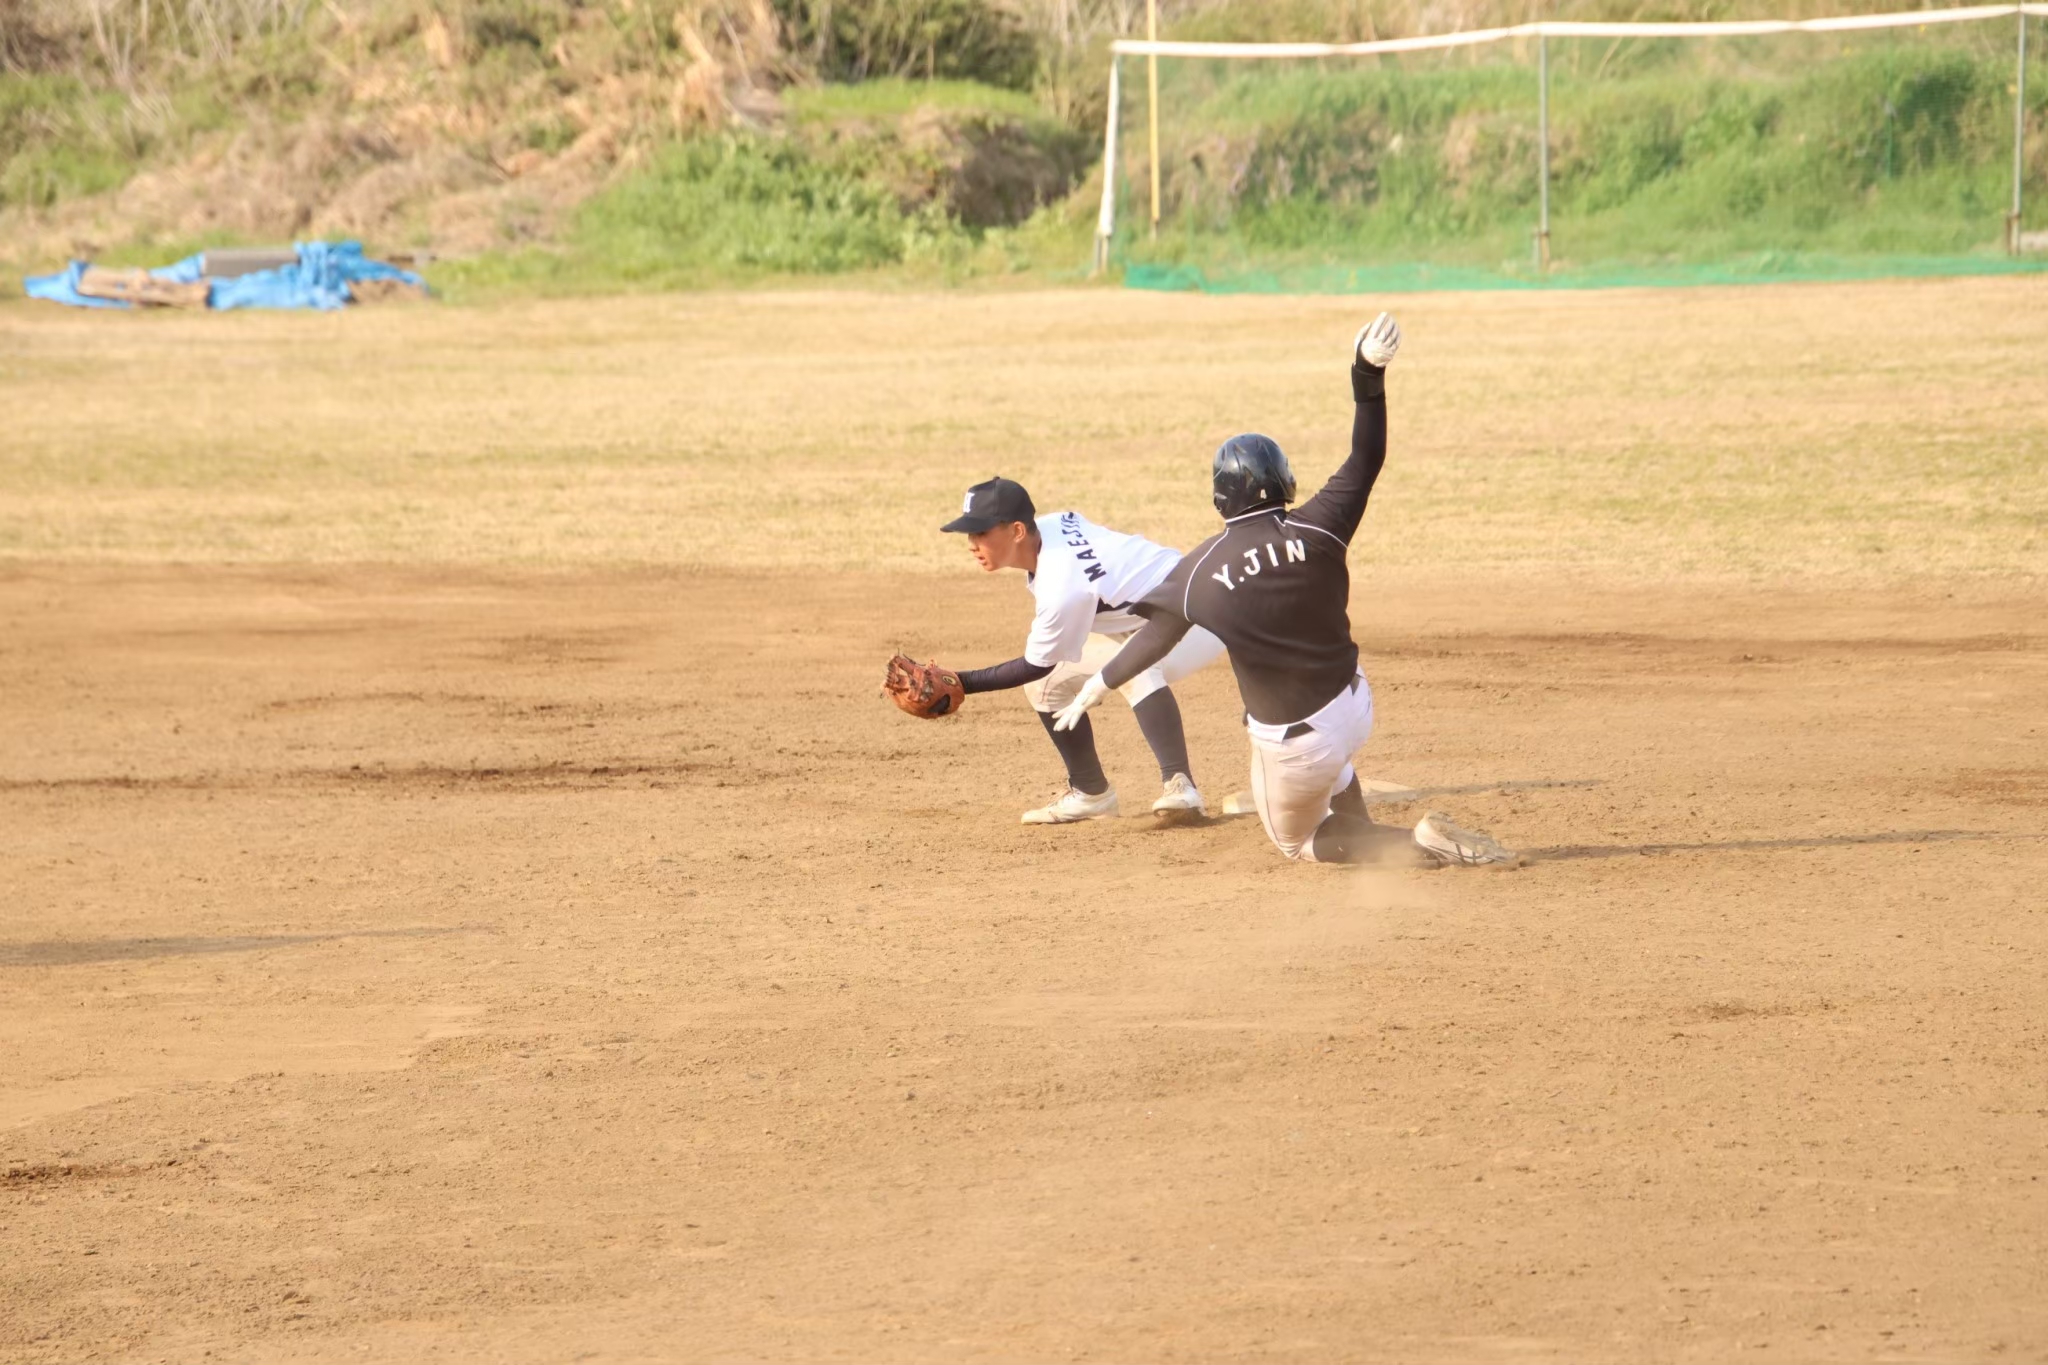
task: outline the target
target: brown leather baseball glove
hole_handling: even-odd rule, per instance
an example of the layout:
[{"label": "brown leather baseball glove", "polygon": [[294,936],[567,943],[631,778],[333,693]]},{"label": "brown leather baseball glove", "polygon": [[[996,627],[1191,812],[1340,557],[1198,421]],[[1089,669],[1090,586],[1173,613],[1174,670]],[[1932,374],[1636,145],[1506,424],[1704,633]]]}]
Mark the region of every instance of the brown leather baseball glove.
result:
[{"label": "brown leather baseball glove", "polygon": [[888,661],[883,691],[903,711],[916,717],[930,719],[956,714],[964,701],[965,694],[957,674],[932,663],[921,664],[902,654],[897,654]]}]

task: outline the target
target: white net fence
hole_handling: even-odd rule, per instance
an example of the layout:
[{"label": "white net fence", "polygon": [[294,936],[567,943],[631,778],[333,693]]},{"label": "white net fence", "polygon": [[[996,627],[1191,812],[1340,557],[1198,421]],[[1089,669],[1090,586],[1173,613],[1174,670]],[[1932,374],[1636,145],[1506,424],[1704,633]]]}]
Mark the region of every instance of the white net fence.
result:
[{"label": "white net fence", "polygon": [[1805,20],[1714,23],[1545,23],[1361,44],[1116,43],[1098,253],[1135,284],[1233,289],[1525,285],[1996,272],[2047,268],[2048,126],[2048,3]]}]

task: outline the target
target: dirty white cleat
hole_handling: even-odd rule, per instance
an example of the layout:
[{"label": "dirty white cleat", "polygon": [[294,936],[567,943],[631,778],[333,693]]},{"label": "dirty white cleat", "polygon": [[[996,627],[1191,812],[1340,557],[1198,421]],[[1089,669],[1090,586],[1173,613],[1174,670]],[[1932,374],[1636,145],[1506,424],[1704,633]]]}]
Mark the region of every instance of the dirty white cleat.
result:
[{"label": "dirty white cleat", "polygon": [[1061,824],[1118,816],[1118,800],[1113,787],[1098,795],[1091,795],[1070,788],[1047,806],[1027,811],[1022,816],[1023,824]]},{"label": "dirty white cleat", "polygon": [[1441,865],[1478,866],[1511,862],[1517,856],[1487,834],[1463,829],[1441,812],[1428,812],[1415,826],[1413,836],[1417,845]]},{"label": "dirty white cleat", "polygon": [[1192,814],[1199,815],[1206,813],[1206,805],[1198,789],[1186,774],[1177,773],[1163,785],[1162,795],[1150,807],[1155,815],[1170,817]]}]

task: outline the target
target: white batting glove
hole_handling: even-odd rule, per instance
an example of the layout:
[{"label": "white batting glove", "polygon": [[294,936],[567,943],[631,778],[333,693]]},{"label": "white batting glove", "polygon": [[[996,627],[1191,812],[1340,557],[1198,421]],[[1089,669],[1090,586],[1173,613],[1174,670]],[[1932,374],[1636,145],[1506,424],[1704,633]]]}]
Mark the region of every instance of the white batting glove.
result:
[{"label": "white batting glove", "polygon": [[1397,353],[1402,338],[1398,324],[1390,313],[1381,312],[1373,322],[1360,329],[1354,341],[1354,353],[1359,364],[1374,368],[1384,369]]},{"label": "white batting glove", "polygon": [[1056,715],[1054,730],[1069,731],[1075,728],[1090,709],[1100,702],[1109,690],[1099,673],[1088,678],[1073,701]]}]

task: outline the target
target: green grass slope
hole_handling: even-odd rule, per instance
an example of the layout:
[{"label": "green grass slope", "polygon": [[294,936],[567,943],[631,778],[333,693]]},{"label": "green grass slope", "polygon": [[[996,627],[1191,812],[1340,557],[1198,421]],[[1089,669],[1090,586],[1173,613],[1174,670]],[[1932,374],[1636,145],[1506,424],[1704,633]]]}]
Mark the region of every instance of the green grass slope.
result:
[{"label": "green grass slope", "polygon": [[442,272],[459,295],[693,287],[799,277],[893,274],[911,282],[957,283],[976,277],[1078,278],[1088,253],[1092,218],[1069,191],[1088,169],[1093,140],[1050,117],[1027,94],[966,82],[889,79],[786,91],[784,124],[775,131],[698,136],[665,144],[640,168],[608,185],[577,208],[558,241],[524,250],[495,252]]},{"label": "green grass slope", "polygon": [[[347,0],[291,11],[284,0],[247,0],[240,28],[204,41],[207,0],[0,0],[0,290],[73,254],[119,263],[169,259],[199,247],[351,235],[378,249],[441,255],[432,278],[452,296],[685,288],[789,279],[1072,280],[1086,273],[1098,195],[1109,41],[1130,16],[1108,0],[715,0],[450,0],[432,5]],[[1995,254],[2011,185],[2012,27],[2004,22],[1835,39],[1552,43],[1551,249],[1562,276],[1847,262]],[[1144,64],[1125,62],[1118,264],[1138,273],[1201,269],[1214,280],[1328,285],[1331,270],[1449,281],[1529,278],[1538,189],[1534,45],[1387,61],[1162,64],[1164,218],[1157,241],[1145,233]],[[1526,19],[1503,0],[1477,0],[1451,15],[1415,0],[1170,0],[1168,34],[1211,39],[1363,38]],[[2038,23],[2027,93],[2029,228],[2048,223],[2048,24]],[[1783,6],[1683,0],[1648,9],[1614,0],[1565,0],[1557,18],[1715,18],[1780,13]]]}]

